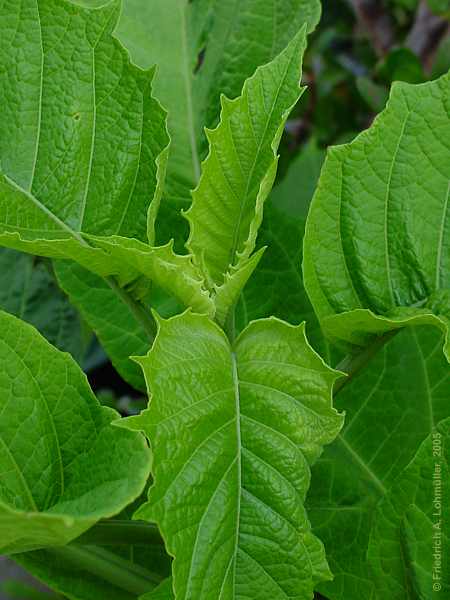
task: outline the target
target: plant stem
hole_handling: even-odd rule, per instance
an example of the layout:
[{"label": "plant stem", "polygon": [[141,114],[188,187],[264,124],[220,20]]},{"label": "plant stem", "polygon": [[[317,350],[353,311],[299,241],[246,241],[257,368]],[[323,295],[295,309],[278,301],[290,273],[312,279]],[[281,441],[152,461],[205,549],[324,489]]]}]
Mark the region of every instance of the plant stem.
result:
[{"label": "plant stem", "polygon": [[77,545],[131,545],[135,544],[150,545],[165,545],[156,525],[142,521],[118,520],[111,519],[111,520],[100,521],[90,529],[84,533],[73,542]]},{"label": "plant stem", "polygon": [[113,277],[106,277],[105,281],[117,295],[128,307],[136,319],[141,325],[146,333],[151,345],[156,337],[157,330],[155,322],[151,314],[141,303],[137,301],[125,290],[121,287]]},{"label": "plant stem", "polygon": [[364,348],[353,353],[349,354],[342,359],[335,368],[336,370],[341,371],[347,374],[347,377],[343,377],[334,383],[333,395],[335,396],[359,373],[378,352],[382,348],[396,335],[402,330],[399,328],[386,332],[385,334],[375,337],[373,341]]},{"label": "plant stem", "polygon": [[230,310],[228,315],[224,326],[224,330],[229,340],[230,344],[233,344],[236,338],[236,334],[235,311],[235,305]]},{"label": "plant stem", "polygon": [[69,566],[74,569],[82,569],[133,595],[139,596],[150,591],[163,580],[162,576],[147,570],[113,553],[98,547],[70,545],[68,546],[48,548],[48,550],[57,560],[62,559]]}]

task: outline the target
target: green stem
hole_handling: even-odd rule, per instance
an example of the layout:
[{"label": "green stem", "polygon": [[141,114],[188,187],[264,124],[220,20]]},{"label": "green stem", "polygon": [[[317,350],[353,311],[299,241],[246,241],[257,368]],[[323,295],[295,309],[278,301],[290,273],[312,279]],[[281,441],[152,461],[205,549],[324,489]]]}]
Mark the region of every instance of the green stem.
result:
[{"label": "green stem", "polygon": [[70,545],[68,546],[48,548],[48,552],[55,556],[55,560],[61,559],[69,566],[74,569],[81,569],[133,595],[140,596],[150,591],[158,585],[164,578],[158,574],[151,572],[109,551],[93,546],[84,546]]},{"label": "green stem", "polygon": [[111,520],[100,521],[90,529],[84,533],[73,542],[77,545],[159,545],[164,545],[162,538],[156,525],[142,521],[118,520],[111,519]]},{"label": "green stem", "polygon": [[341,371],[347,374],[347,377],[343,377],[334,383],[333,395],[336,396],[369,362],[378,352],[382,348],[396,335],[402,330],[399,328],[389,331],[382,335],[375,337],[369,345],[362,349],[346,356],[338,364],[335,368],[336,370]]},{"label": "green stem", "polygon": [[236,330],[235,309],[234,305],[230,310],[228,315],[224,326],[224,330],[229,340],[230,344],[233,344],[236,338]]},{"label": "green stem", "polygon": [[141,325],[146,333],[151,345],[156,337],[157,330],[155,322],[150,311],[145,308],[141,303],[137,301],[125,290],[121,287],[113,277],[106,277],[105,281],[118,296],[128,307],[136,319]]}]

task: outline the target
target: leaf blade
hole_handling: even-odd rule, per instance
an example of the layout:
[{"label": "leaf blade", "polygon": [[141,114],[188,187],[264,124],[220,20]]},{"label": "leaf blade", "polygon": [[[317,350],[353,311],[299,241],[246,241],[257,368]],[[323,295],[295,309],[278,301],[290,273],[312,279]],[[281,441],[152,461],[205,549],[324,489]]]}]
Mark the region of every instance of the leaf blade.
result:
[{"label": "leaf blade", "polygon": [[[77,249],[82,243],[81,233],[130,235],[145,240],[147,235],[147,211],[157,186],[159,165],[157,160],[168,144],[164,112],[150,94],[153,70],[145,72],[132,65],[125,51],[111,34],[119,15],[119,3],[115,0],[100,9],[86,9],[64,1],[46,0],[26,0],[25,3],[14,1],[2,7],[3,32],[0,53],[6,67],[2,74],[2,131],[0,149],[2,169],[2,203],[0,215],[3,243],[30,252],[36,244],[36,251],[52,256],[52,247],[56,257],[77,257]],[[9,24],[13,22],[22,36],[27,25],[31,34],[24,42],[36,61],[24,66],[20,48],[11,42]],[[89,262],[88,249],[81,247],[79,251],[86,267]],[[24,69],[21,77],[15,77],[15,68]],[[104,274],[106,267],[102,270],[94,264],[98,273]],[[22,143],[14,148],[11,139]],[[19,146],[21,150],[20,160],[16,160]],[[13,184],[18,189],[16,194],[10,189]],[[99,253],[92,252],[93,263]]]},{"label": "leaf blade", "polygon": [[[306,344],[302,327],[295,328],[274,319],[253,324],[241,335],[233,351],[220,329],[205,317],[186,313],[161,323],[154,347],[146,358],[140,359],[152,397],[150,408],[139,416],[126,420],[131,428],[144,429],[156,450],[154,468],[155,483],[146,505],[135,516],[158,522],[171,554],[175,555],[174,570],[174,588],[179,598],[244,597],[260,583],[267,599],[275,594],[303,598],[310,597],[315,581],[329,576],[320,542],[311,534],[302,504],[309,482],[309,465],[317,458],[322,446],[335,436],[341,425],[341,419],[331,407],[330,390],[336,376]],[[275,361],[271,374],[273,385],[291,392],[299,398],[265,387],[269,382],[261,370],[261,357],[268,355],[269,363]],[[295,366],[287,364],[278,378],[275,363],[288,355]],[[274,551],[284,558],[276,566],[270,561]],[[255,581],[246,575],[250,564],[255,573]],[[255,524],[258,535],[252,540],[251,523]],[[189,515],[183,508],[188,497],[190,501]],[[263,482],[270,490],[262,499]],[[261,420],[256,431],[249,424]],[[292,390],[285,389],[290,376]],[[180,337],[186,341],[181,348],[178,342]],[[261,536],[268,541],[260,545]],[[281,460],[282,453],[290,459]],[[256,458],[262,452],[264,460]],[[195,379],[195,388],[189,383]]]},{"label": "leaf blade", "polygon": [[[301,71],[301,60],[306,42],[305,28],[301,30],[281,54],[270,63],[257,69],[256,73],[244,83],[242,96],[232,101],[222,97],[221,121],[216,129],[207,132],[210,148],[209,154],[202,166],[202,174],[198,187],[194,190],[192,206],[186,214],[191,229],[187,247],[202,270],[207,281],[220,285],[230,266],[238,264],[240,257],[247,258],[253,250],[256,236],[252,231],[252,221],[260,222],[262,218],[262,206],[273,181],[276,165],[274,170],[275,153],[285,118],[300,95],[299,82]],[[261,198],[256,202],[261,187]]]},{"label": "leaf blade", "polygon": [[[49,545],[65,544],[100,519],[114,515],[141,493],[147,479],[149,468],[149,453],[142,438],[118,435],[120,430],[109,425],[118,415],[113,411],[100,407],[90,389],[82,372],[70,356],[60,352],[51,346],[29,325],[6,313],[0,313],[1,329],[0,345],[5,371],[1,377],[3,418],[0,429],[0,463],[3,474],[0,489],[0,502],[2,506],[0,521],[2,552],[11,553],[31,550]],[[127,473],[120,458],[125,452],[135,459],[136,469],[133,474]],[[52,365],[48,370],[43,364]]]},{"label": "leaf blade", "polygon": [[[369,334],[383,331],[383,327],[397,327],[401,319],[417,324],[428,314],[429,319],[446,331],[448,327],[448,297],[450,266],[447,253],[449,220],[448,207],[448,175],[450,156],[445,142],[448,131],[448,116],[446,108],[450,90],[449,75],[422,85],[394,84],[387,107],[368,131],[361,134],[350,144],[335,148],[329,151],[307,222],[303,268],[307,291],[324,329],[330,336],[363,346]],[[449,357],[448,341],[445,350]]]}]

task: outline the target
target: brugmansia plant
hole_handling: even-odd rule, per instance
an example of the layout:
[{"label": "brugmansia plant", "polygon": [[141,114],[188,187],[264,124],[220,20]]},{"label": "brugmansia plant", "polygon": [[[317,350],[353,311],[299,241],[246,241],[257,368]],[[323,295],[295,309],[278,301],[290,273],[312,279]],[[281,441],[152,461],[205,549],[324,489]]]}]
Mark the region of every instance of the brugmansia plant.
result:
[{"label": "brugmansia plant", "polygon": [[[63,0],[6,0],[0,7],[0,243],[14,259],[29,260],[13,250],[52,259],[58,282],[96,334],[121,375],[137,389],[149,391],[148,409],[126,419],[98,402],[74,358],[51,345],[32,325],[7,312],[0,313],[0,550],[57,591],[72,599],[307,600],[319,590],[332,600],[448,598],[450,574],[433,563],[433,542],[438,531],[442,556],[450,556],[450,480],[449,327],[450,311],[450,75],[421,85],[395,83],[385,110],[353,142],[329,149],[306,221],[302,266],[288,254],[267,261],[272,249],[258,243],[279,227],[281,237],[290,228],[270,206],[263,223],[264,204],[276,178],[279,142],[288,116],[304,90],[299,84],[307,36],[319,21],[319,0],[284,1],[282,15],[274,9],[278,2],[213,3],[182,0],[156,0],[137,10],[138,0],[127,4],[115,32],[121,5],[115,0],[101,7],[75,5]],[[293,282],[300,270],[315,317],[305,299],[292,320],[306,322],[317,351],[309,344],[303,323],[295,326],[268,313],[253,315],[247,300],[256,296],[259,305],[286,292],[278,288],[279,269],[289,270]],[[143,70],[134,65],[118,38],[128,42],[143,9],[154,22],[154,36],[138,48],[158,69]],[[296,225],[294,257],[301,251],[302,225]],[[56,335],[52,340],[61,349],[71,349]],[[421,376],[426,383],[423,393],[415,393]]]}]

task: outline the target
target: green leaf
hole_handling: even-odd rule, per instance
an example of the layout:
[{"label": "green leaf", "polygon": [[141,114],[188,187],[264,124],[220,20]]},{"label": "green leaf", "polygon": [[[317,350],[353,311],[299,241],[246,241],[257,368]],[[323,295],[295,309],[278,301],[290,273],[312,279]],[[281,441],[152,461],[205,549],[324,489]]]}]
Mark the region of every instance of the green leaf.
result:
[{"label": "green leaf", "polygon": [[[116,547],[105,550],[96,546],[84,546],[72,544],[63,548],[32,551],[14,556],[14,560],[24,567],[27,571],[53,589],[59,592],[71,600],[98,600],[106,598],[113,600],[136,600],[143,591],[150,590],[155,586],[155,582],[143,575],[143,568],[140,564],[142,560],[136,560],[133,555],[127,560],[122,561],[121,552]],[[138,581],[137,586],[141,591],[128,591],[121,575],[122,568],[127,568],[126,575],[134,575]],[[111,569],[115,569],[116,575],[116,581],[112,582],[104,577],[101,572],[91,566],[100,559],[104,561],[105,570],[109,576]],[[132,547],[130,554],[135,550],[139,553],[140,547]],[[147,566],[152,565],[147,554]]]},{"label": "green leaf", "polygon": [[[308,34],[314,30],[320,20],[321,6],[319,0],[244,0],[238,3],[228,0],[216,4],[204,60],[198,74],[197,100],[200,106],[203,117],[202,122],[208,127],[215,126],[219,120],[220,96],[224,94],[231,99],[238,96],[245,79],[260,65],[266,64],[275,58],[297,34],[300,29],[304,26]],[[230,22],[233,26],[230,32]]]},{"label": "green leaf", "polygon": [[[89,248],[81,234],[134,236],[145,241],[158,204],[158,183],[164,164],[164,151],[168,143],[164,111],[151,95],[153,70],[145,72],[132,65],[124,49],[111,35],[119,15],[120,3],[114,0],[106,6],[90,10],[62,0],[12,0],[0,8],[0,59],[4,67],[0,74],[0,242],[11,247],[52,257],[72,258],[101,275],[114,273],[116,268],[103,252]],[[150,208],[148,224],[147,212],[154,193],[157,203]]]},{"label": "green leaf", "polygon": [[[221,92],[232,98],[239,95],[245,79],[251,76],[257,67],[270,61],[283,49],[305,23],[309,32],[313,30],[320,17],[320,0],[223,0],[219,2],[204,0],[193,2],[186,0],[126,0],[117,31],[118,36],[130,51],[134,61],[147,69],[155,63],[159,66],[154,85],[155,93],[169,111],[168,125],[172,139],[166,186],[158,227],[159,239],[164,242],[175,236],[177,251],[186,234],[186,223],[179,214],[179,210],[189,208],[190,192],[198,183],[204,148],[203,126],[212,127],[217,124]],[[202,60],[198,57],[203,49]]]},{"label": "green leaf", "polygon": [[34,257],[10,249],[0,248],[0,308],[34,325],[47,340],[61,350],[69,352],[79,362],[83,359],[86,349],[87,341],[78,313],[58,287],[51,271],[51,265],[45,263]]},{"label": "green leaf", "polygon": [[[303,267],[306,289],[325,333],[332,338],[359,345],[366,345],[370,336],[411,324],[435,324],[447,333],[450,311],[450,211],[448,206],[450,165],[448,103],[450,99],[450,76],[446,75],[436,81],[420,85],[394,84],[387,107],[368,131],[360,134],[353,143],[330,149],[308,219],[305,238]],[[450,344],[447,338],[445,345],[446,356],[450,359]]]},{"label": "green leaf", "polygon": [[[377,579],[377,591],[381,597],[388,597],[393,600],[402,600],[406,597],[415,597],[428,600],[448,597],[450,590],[450,575],[445,567],[450,548],[450,508],[447,500],[450,495],[450,419],[446,419],[437,425],[430,436],[422,443],[413,459],[402,473],[389,492],[378,505],[374,518],[368,549],[368,559]],[[440,586],[438,595],[433,585],[437,581]]]},{"label": "green leaf", "polygon": [[[190,201],[190,190],[194,188],[200,173],[200,160],[197,147],[197,136],[201,129],[201,125],[198,121],[197,105],[194,98],[194,71],[202,39],[201,31],[197,30],[198,22],[196,10],[197,2],[191,7],[188,0],[153,0],[149,2],[142,0],[126,0],[117,31],[117,35],[131,52],[133,58],[137,63],[147,68],[157,63],[158,67],[154,85],[155,94],[169,111],[168,126],[172,140],[163,201],[161,207],[161,217],[158,223],[158,240],[164,242],[176,236],[180,230],[186,229],[186,225],[179,213],[181,208],[187,208]],[[198,15],[203,11],[208,15],[207,2],[201,2]]]},{"label": "green leaf", "polygon": [[221,121],[215,130],[207,132],[210,148],[209,154],[202,166],[202,174],[198,187],[193,193],[193,203],[187,214],[191,230],[187,245],[204,276],[211,290],[227,284],[227,273],[231,270],[238,271],[251,255],[254,249],[257,232],[263,216],[263,204],[273,184],[277,165],[276,149],[287,116],[300,95],[299,84],[301,73],[301,60],[305,46],[306,36],[304,28],[279,56],[270,63],[258,69],[253,77],[245,82],[241,96],[232,101],[222,96]]},{"label": "green leaf", "polygon": [[[129,544],[125,533],[121,545],[113,545],[109,539],[107,546],[94,545],[99,529],[102,542],[106,542],[109,521],[102,521],[72,543],[69,547],[48,549],[13,555],[13,559],[34,576],[51,588],[58,591],[71,600],[96,600],[106,598],[113,600],[135,600],[142,592],[130,591],[128,578],[129,574],[138,579],[133,583],[148,590],[155,588],[155,581],[170,576],[171,562],[164,549],[163,545],[147,538],[145,544]],[[114,520],[114,526],[131,518],[136,509],[146,497],[146,489],[143,494],[121,512]],[[102,563],[102,559],[106,560],[106,565]],[[139,526],[137,522],[130,523]],[[117,575],[112,577],[111,572]]]},{"label": "green leaf", "polygon": [[211,298],[204,286],[204,282],[200,272],[189,255],[176,255],[173,250],[173,241],[164,246],[152,247],[137,240],[123,238],[115,236],[108,237],[91,237],[92,242],[106,251],[116,261],[129,266],[134,271],[142,274],[178,299],[184,306],[191,307],[198,312],[213,315],[215,308]]},{"label": "green leaf", "polygon": [[[450,378],[449,366],[441,352],[442,336],[434,327],[411,327],[399,333],[372,360],[368,367],[337,395],[334,401],[337,408],[346,410],[346,423],[336,441],[329,446],[313,468],[311,487],[306,504],[315,533],[323,540],[334,577],[334,582],[320,585],[319,590],[330,600],[358,600],[363,597],[378,600],[395,598],[384,591],[386,573],[373,573],[367,554],[371,530],[380,500],[391,497],[404,469],[414,458],[422,441],[434,431],[435,424],[449,416],[448,393]],[[395,564],[399,561],[398,547],[401,538],[399,531],[391,552],[386,554],[386,560]],[[423,482],[431,492],[432,483],[425,472]],[[411,576],[411,566],[403,569],[403,576]],[[415,502],[412,493],[408,498],[408,504]],[[407,596],[403,590],[402,600]]]},{"label": "green leaf", "polygon": [[127,305],[115,294],[104,280],[71,261],[54,261],[55,272],[60,286],[70,298],[71,302],[79,309],[84,319],[96,334],[102,346],[120,375],[136,389],[145,390],[145,384],[141,369],[129,357],[133,355],[139,355],[148,351],[149,345],[148,337],[140,324]]},{"label": "green leaf", "polygon": [[309,142],[292,162],[284,179],[273,190],[264,208],[264,217],[258,236],[258,245],[267,248],[253,275],[242,292],[236,307],[236,330],[241,331],[250,321],[272,315],[294,324],[306,321],[308,338],[316,350],[328,359],[328,346],[321,333],[314,312],[304,289],[301,268],[302,248],[301,244],[307,212],[320,171],[324,156],[324,151],[318,149],[314,142]]},{"label": "green leaf", "polygon": [[331,389],[338,374],[326,366],[306,342],[303,326],[294,327],[273,318],[250,324],[232,348],[222,331],[206,317],[187,313],[161,322],[157,338],[148,356],[140,359],[152,397],[149,409],[125,421],[124,426],[145,430],[155,451],[153,467],[154,484],[149,493],[149,501],[134,516],[158,523],[170,554],[174,556],[173,570],[175,595],[179,599],[245,598],[259,590],[260,598],[311,598],[316,582],[331,578],[321,543],[311,532],[303,504],[309,485],[309,466],[320,455],[323,446],[336,437],[343,420],[331,406]]},{"label": "green leaf", "polygon": [[242,289],[259,261],[261,254],[252,255],[263,212],[263,204],[272,186],[276,174],[277,158],[274,153],[286,118],[290,109],[299,96],[299,81],[301,70],[301,59],[305,45],[304,29],[275,60],[257,70],[254,76],[245,83],[242,96],[233,102],[223,98],[222,120],[217,129],[207,133],[211,143],[210,153],[204,164],[199,186],[193,194],[193,204],[188,214],[191,230],[188,247],[192,255],[184,256],[174,254],[171,243],[165,246],[153,248],[141,242],[114,236],[109,238],[90,236],[90,240],[111,255],[114,263],[129,265],[133,272],[141,273],[172,294],[186,306],[214,317],[220,324],[224,324],[230,309],[236,302]]},{"label": "green leaf", "polygon": [[156,589],[141,597],[139,600],[175,600],[172,587],[172,578],[168,578],[161,583]]},{"label": "green leaf", "polygon": [[[100,407],[89,387],[84,375],[70,356],[55,349],[29,325],[6,313],[0,313],[0,351],[3,368],[0,379],[2,419],[0,425],[0,470],[2,474],[0,485],[0,549],[3,555],[55,545],[65,544],[93,525],[97,520],[116,514],[140,494],[148,478],[150,455],[143,438],[109,425],[119,417],[114,411]],[[133,470],[128,465],[129,460],[133,460]]]},{"label": "green leaf", "polygon": [[427,4],[434,13],[439,15],[450,16],[450,0],[427,0]]},{"label": "green leaf", "polygon": [[38,590],[33,586],[16,579],[7,579],[0,586],[0,591],[10,600],[64,600],[61,596]]}]

